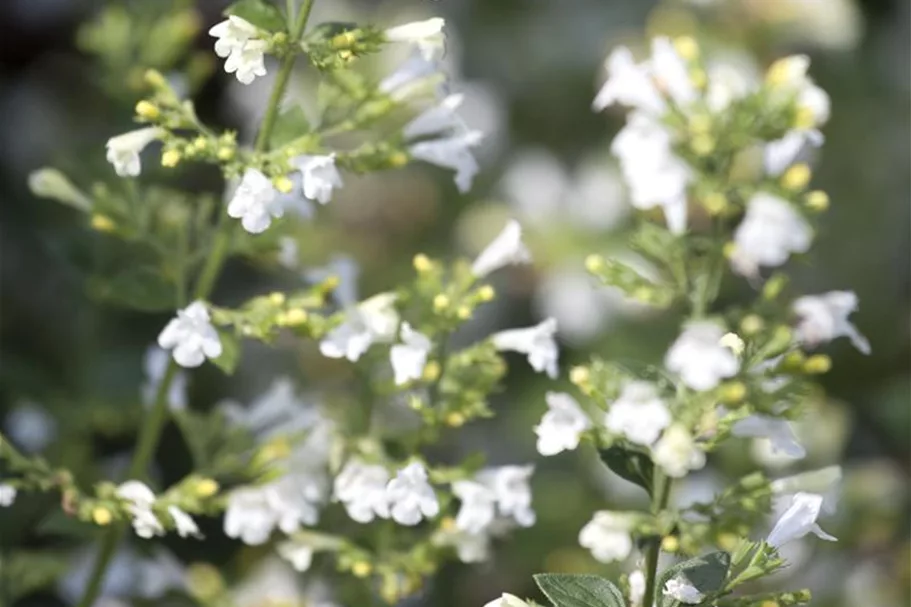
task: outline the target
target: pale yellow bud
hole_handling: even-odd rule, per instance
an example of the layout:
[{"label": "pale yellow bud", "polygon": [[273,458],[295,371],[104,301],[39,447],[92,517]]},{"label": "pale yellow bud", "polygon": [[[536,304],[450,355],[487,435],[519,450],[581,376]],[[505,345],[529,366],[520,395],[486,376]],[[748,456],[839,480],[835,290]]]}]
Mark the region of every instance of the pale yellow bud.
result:
[{"label": "pale yellow bud", "polygon": [[724,550],[729,552],[733,551],[739,541],[739,537],[732,533],[728,532],[727,533],[723,533],[718,536],[717,541],[718,546]]},{"label": "pale yellow bud", "polygon": [[466,305],[462,305],[458,307],[456,314],[458,318],[462,320],[468,320],[472,315],[472,309]]},{"label": "pale yellow bud", "polygon": [[273,292],[267,297],[270,303],[275,306],[280,306],[284,304],[286,300],[285,294],[281,292]]},{"label": "pale yellow bud", "polygon": [[217,156],[219,160],[226,161],[230,160],[234,157],[235,153],[234,149],[230,147],[220,147],[217,152]]},{"label": "pale yellow bud", "polygon": [[110,510],[104,507],[99,506],[93,509],[92,514],[92,518],[95,523],[100,526],[105,526],[111,523],[113,518],[112,514]]},{"label": "pale yellow bud", "polygon": [[290,193],[293,189],[293,183],[291,179],[286,176],[281,176],[274,179],[274,185],[276,189],[280,192],[285,194]]},{"label": "pale yellow bud", "polygon": [[691,141],[690,146],[694,153],[700,156],[705,156],[710,154],[714,151],[716,143],[714,138],[708,134],[697,134]]},{"label": "pale yellow bud", "polygon": [[154,120],[160,116],[160,109],[152,103],[146,100],[141,100],[136,104],[135,109],[136,114],[140,117],[149,120]]},{"label": "pale yellow bud", "polygon": [[830,200],[828,195],[826,192],[819,190],[815,190],[808,193],[805,200],[806,206],[810,209],[816,212],[822,212],[828,209],[830,204]]},{"label": "pale yellow bud", "polygon": [[744,341],[736,333],[731,332],[727,333],[719,340],[719,344],[730,349],[739,357],[743,352],[745,347]]},{"label": "pale yellow bud", "polygon": [[193,140],[193,147],[196,151],[200,152],[205,151],[208,147],[208,140],[204,136],[200,136]]},{"label": "pale yellow bud", "polygon": [[695,114],[690,118],[689,127],[691,132],[695,134],[706,134],[711,131],[712,123],[711,117],[706,114]]},{"label": "pale yellow bud", "polygon": [[478,297],[481,301],[487,302],[492,301],[495,297],[496,293],[493,287],[489,285],[484,285],[479,288],[477,293]]},{"label": "pale yellow bud", "polygon": [[810,129],[816,126],[817,118],[812,108],[807,106],[801,106],[797,108],[794,117],[793,125],[796,129],[805,130]]},{"label": "pale yellow bud", "polygon": [[806,187],[812,176],[811,168],[805,163],[797,163],[786,170],[781,179],[782,186],[793,191],[801,190]]},{"label": "pale yellow bud", "polygon": [[465,416],[458,412],[451,412],[446,415],[444,420],[447,426],[451,427],[456,428],[460,427],[465,424],[466,420]]},{"label": "pale yellow bud", "polygon": [[165,86],[167,82],[163,75],[157,70],[150,69],[145,72],[144,77],[145,82],[150,86],[156,88],[160,88]]},{"label": "pale yellow bud", "polygon": [[357,561],[352,567],[351,571],[354,576],[360,578],[364,578],[368,576],[372,573],[373,569],[372,565],[368,562],[364,561]]},{"label": "pale yellow bud", "polygon": [[301,308],[293,308],[283,314],[282,318],[286,326],[298,326],[306,323],[308,319],[308,315],[307,311]]},{"label": "pale yellow bud", "polygon": [[181,153],[176,150],[172,149],[166,151],[162,154],[161,161],[162,166],[172,168],[178,165],[182,157]]},{"label": "pale yellow bud", "polygon": [[750,314],[742,319],[740,324],[740,328],[744,335],[750,336],[758,334],[762,329],[764,325],[764,322],[760,316],[754,314]]},{"label": "pale yellow bud", "polygon": [[804,371],[810,374],[823,374],[831,370],[832,362],[829,356],[822,354],[817,354],[812,356],[811,356],[804,362],[803,367]]},{"label": "pale yellow bud", "polygon": [[425,366],[423,370],[422,377],[424,380],[429,382],[436,381],[439,377],[441,373],[441,366],[439,362],[435,361],[429,361]]},{"label": "pale yellow bud", "polygon": [[570,381],[575,385],[580,386],[589,382],[591,377],[590,370],[587,366],[574,366],[570,372]]},{"label": "pale yellow bud", "polygon": [[727,404],[736,404],[742,402],[747,394],[747,386],[741,382],[738,381],[725,384],[721,388],[720,394],[721,400]]},{"label": "pale yellow bud", "polygon": [[596,273],[600,271],[604,266],[604,258],[600,255],[592,254],[587,256],[585,260],[585,266],[588,271],[592,273]]},{"label": "pale yellow bud", "polygon": [[91,219],[91,227],[97,231],[106,233],[114,230],[116,226],[114,222],[108,216],[101,214],[94,214]]},{"label": "pale yellow bud", "polygon": [[413,261],[413,265],[416,271],[420,273],[428,272],[433,268],[433,264],[427,255],[421,253],[414,256]]},{"label": "pale yellow bud", "polygon": [[679,548],[680,544],[678,538],[674,536],[667,536],[662,539],[661,544],[661,549],[666,552],[672,553],[676,552]]},{"label": "pale yellow bud", "polygon": [[688,61],[695,60],[699,55],[699,46],[695,39],[689,36],[682,36],[674,39],[673,42],[674,47],[678,54],[684,59]]},{"label": "pale yellow bud", "polygon": [[439,294],[434,297],[433,302],[433,307],[435,311],[440,312],[448,308],[451,302],[448,296],[444,294]]},{"label": "pale yellow bud", "polygon": [[219,484],[214,480],[209,478],[205,478],[198,481],[195,487],[195,492],[198,497],[205,498],[215,495],[220,490]]},{"label": "pale yellow bud", "polygon": [[389,156],[388,161],[390,168],[398,168],[406,166],[408,164],[410,157],[405,153],[400,151],[396,152]]},{"label": "pale yellow bud", "polygon": [[722,194],[718,192],[712,192],[704,197],[703,202],[703,206],[710,215],[718,215],[725,211],[729,206],[727,198]]}]

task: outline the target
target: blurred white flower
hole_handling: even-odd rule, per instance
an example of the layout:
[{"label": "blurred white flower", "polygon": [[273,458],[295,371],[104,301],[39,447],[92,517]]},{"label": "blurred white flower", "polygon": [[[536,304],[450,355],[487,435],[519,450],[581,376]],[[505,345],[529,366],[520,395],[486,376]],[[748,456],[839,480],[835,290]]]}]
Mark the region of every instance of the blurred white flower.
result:
[{"label": "blurred white flower", "polygon": [[611,230],[626,218],[629,212],[622,175],[616,165],[598,153],[585,158],[577,165],[570,188],[566,196],[566,205],[574,223],[579,229],[594,230]]},{"label": "blurred white flower", "polygon": [[524,222],[543,224],[554,221],[559,216],[564,199],[570,187],[570,178],[565,168],[551,152],[541,147],[519,151],[513,155],[500,181],[499,189]]},{"label": "blurred white flower", "polygon": [[490,555],[490,536],[486,533],[470,533],[462,531],[455,527],[449,528],[444,526],[431,538],[434,544],[440,546],[449,546],[455,548],[459,560],[464,563],[478,563],[486,561]]},{"label": "blurred white flower", "polygon": [[678,375],[684,384],[693,390],[704,391],[715,388],[722,379],[731,377],[737,374],[740,364],[735,354],[727,347],[721,344],[721,340],[725,334],[725,328],[710,321],[699,321],[687,325],[667,353],[664,363],[668,370]]},{"label": "blurred white flower", "polygon": [[421,463],[414,462],[397,472],[396,476],[387,483],[386,496],[390,505],[391,517],[400,524],[408,526],[416,525],[424,518],[432,518],[439,514],[439,503],[432,487],[427,480],[427,472]]},{"label": "blurred white flower", "polygon": [[299,246],[297,241],[294,237],[288,236],[282,236],[279,240],[279,251],[277,256],[277,260],[280,265],[289,270],[294,270],[298,269],[299,263]]},{"label": "blurred white flower", "polygon": [[468,131],[467,127],[456,111],[464,101],[464,94],[452,94],[447,96],[438,104],[427,109],[404,126],[402,134],[407,139],[413,139],[448,131]]},{"label": "blurred white flower", "polygon": [[349,516],[358,523],[368,523],[373,521],[375,517],[386,518],[390,516],[388,499],[386,492],[386,486],[389,481],[389,473],[383,466],[367,464],[356,459],[350,459],[345,465],[334,481],[334,500],[342,502]]},{"label": "blurred white flower", "polygon": [[854,346],[862,353],[869,354],[871,350],[869,342],[847,318],[858,309],[858,299],[855,293],[848,291],[832,291],[821,295],[800,297],[793,303],[793,311],[799,318],[796,330],[796,337],[802,344],[812,347],[828,342],[843,336],[848,337]]},{"label": "blurred white flower", "polygon": [[[145,378],[140,388],[143,404],[150,407],[154,402],[155,397],[166,372],[170,356],[168,352],[160,347],[154,345],[147,348],[143,360]],[[187,405],[187,389],[188,376],[182,371],[178,371],[173,376],[168,388],[167,399],[169,408],[175,411],[184,410]]]},{"label": "blurred white flower", "polygon": [[343,322],[328,333],[320,343],[320,350],[323,355],[332,358],[345,358],[355,363],[373,343],[384,343],[394,339],[399,317],[394,305],[396,297],[395,293],[381,293],[366,300],[347,311]]},{"label": "blurred white flower", "polygon": [[747,212],[734,234],[734,250],[731,259],[732,268],[738,273],[748,276],[755,276],[760,266],[775,267],[784,264],[792,253],[804,253],[809,250],[813,232],[807,221],[785,200],[765,192],[758,192],[747,202]]},{"label": "blurred white flower", "polygon": [[517,221],[510,219],[503,229],[477,257],[472,266],[472,273],[477,277],[484,277],[499,269],[509,265],[527,263],[531,261],[531,254],[522,241],[522,227]]},{"label": "blurred white flower", "polygon": [[419,94],[424,90],[428,89],[432,92],[435,86],[439,84],[443,79],[438,62],[427,58],[421,52],[415,52],[407,59],[392,73],[381,81],[378,86],[379,91],[389,95],[393,100],[401,102]]},{"label": "blurred white flower", "polygon": [[148,127],[128,132],[109,139],[106,145],[107,152],[106,157],[108,162],[113,165],[118,176],[123,177],[137,177],[141,171],[140,154],[149,143],[162,137],[165,133],[163,129],[156,127]]},{"label": "blurred white flower", "polygon": [[387,42],[404,42],[414,44],[426,60],[437,58],[443,54],[445,46],[445,37],[443,30],[445,23],[444,19],[436,17],[423,21],[408,23],[385,30],[384,35]]},{"label": "blurred white flower", "polygon": [[680,576],[677,576],[667,581],[663,589],[663,594],[670,597],[675,600],[685,604],[699,604],[705,597],[697,588]]},{"label": "blurred white flower", "polygon": [[204,302],[196,300],[185,308],[177,311],[177,316],[169,322],[158,336],[158,344],[161,348],[172,351],[173,358],[181,366],[191,368],[200,366],[206,358],[215,359],[222,355],[222,346],[218,333],[210,321],[209,312]]},{"label": "blurred white flower", "polygon": [[595,559],[603,563],[608,563],[626,559],[633,551],[633,541],[630,531],[630,519],[622,514],[608,511],[599,511],[594,513],[593,517],[580,531],[578,539],[580,545],[590,551]]},{"label": "blurred white flower", "polygon": [[549,318],[532,327],[501,331],[491,336],[492,342],[497,349],[503,351],[512,351],[526,354],[530,365],[536,372],[545,372],[554,380],[558,374],[558,363],[559,351],[554,336],[557,330],[557,323],[555,319]]},{"label": "blurred white flower", "polygon": [[796,474],[771,481],[770,488],[774,494],[787,495],[802,492],[824,495],[829,493],[838,486],[842,478],[842,467],[835,465],[816,470]]},{"label": "blurred white flower", "polygon": [[532,494],[529,482],[534,470],[534,465],[519,466],[509,465],[485,469],[478,473],[476,480],[490,488],[496,497],[498,513],[504,517],[512,517],[520,526],[527,527],[532,526],[537,518],[531,506],[532,500]]},{"label": "blurred white flower", "polygon": [[793,459],[799,459],[805,457],[806,451],[798,442],[790,423],[786,420],[755,414],[735,422],[731,429],[732,435],[740,437],[756,437],[769,439],[774,453],[782,453]]},{"label": "blurred white flower", "polygon": [[423,334],[413,329],[409,323],[403,321],[400,333],[402,343],[392,346],[390,353],[390,358],[394,373],[395,385],[402,385],[421,378],[428,354],[432,350],[433,345],[429,338]]},{"label": "blurred white flower", "polygon": [[307,440],[295,444],[295,451],[307,451],[311,461],[323,463],[325,456],[317,456],[316,452],[328,450],[327,439],[330,423],[321,413],[316,405],[297,395],[295,384],[288,377],[276,377],[267,390],[258,396],[246,408],[237,402],[225,401],[219,404],[219,409],[228,421],[232,424],[243,427],[259,441],[264,441],[277,436],[286,437],[303,431],[307,431]]},{"label": "blurred white flower", "polygon": [[697,97],[697,90],[689,74],[689,67],[686,62],[678,53],[669,39],[665,37],[657,37],[652,40],[652,52],[650,66],[653,78],[660,88],[667,93],[677,106],[684,109],[695,101]]},{"label": "blurred white flower", "polygon": [[628,578],[629,590],[629,598],[632,607],[638,607],[642,605],[646,588],[646,583],[645,576],[642,570],[637,569],[631,573]]},{"label": "blurred white flower", "polygon": [[663,114],[667,106],[650,75],[646,65],[637,65],[634,60],[631,51],[624,47],[618,47],[611,52],[606,61],[608,77],[596,96],[592,106],[595,111],[600,111],[616,103],[657,115]]},{"label": "blurred white flower", "polygon": [[250,545],[260,545],[267,542],[275,526],[277,518],[267,499],[264,491],[256,487],[242,487],[231,492],[228,497],[228,502],[225,510],[224,527],[224,534],[230,538],[240,539],[244,543]]},{"label": "blurred white flower", "polygon": [[470,190],[474,179],[479,170],[478,164],[470,150],[480,144],[484,136],[480,131],[472,130],[465,132],[410,144],[408,150],[411,156],[425,162],[455,171],[454,181],[459,191],[464,194]]},{"label": "blurred white flower", "polygon": [[457,529],[470,534],[482,534],[495,519],[497,499],[496,493],[490,487],[475,481],[463,480],[455,482],[452,486],[453,494],[460,500],[461,504],[455,523]]},{"label": "blurred white flower", "polygon": [[132,517],[132,524],[136,535],[147,540],[157,535],[164,535],[164,527],[153,512],[152,507],[155,501],[155,496],[149,487],[140,481],[130,480],[119,485],[116,491],[117,496],[130,503],[128,509]]},{"label": "blurred white flower", "polygon": [[671,423],[672,419],[669,409],[659,395],[656,386],[648,382],[640,381],[632,381],[625,385],[618,399],[611,403],[605,418],[605,426],[613,433],[622,435],[632,442],[641,445],[650,446],[656,441],[663,430]]},{"label": "blurred white flower", "polygon": [[661,437],[652,449],[652,460],[669,476],[675,478],[684,477],[689,471],[700,469],[705,465],[706,458],[704,453],[695,442],[692,436],[685,426],[675,423],[666,429]]},{"label": "blurred white flower", "polygon": [[778,521],[770,533],[766,541],[771,545],[778,548],[787,543],[805,536],[811,533],[822,539],[829,541],[837,541],[837,539],[823,531],[816,522],[823,502],[823,497],[819,495],[801,492],[794,495],[791,505]]},{"label": "blurred white flower", "polygon": [[54,441],[57,435],[57,422],[42,406],[30,401],[22,401],[14,406],[4,419],[4,429],[8,438],[24,452],[30,454],[38,453]]},{"label": "blurred white flower", "polygon": [[298,541],[291,540],[278,543],[276,550],[280,557],[289,562],[296,571],[301,572],[307,571],[311,567],[314,551],[313,546],[307,543]]},{"label": "blurred white flower", "polygon": [[271,224],[273,218],[283,217],[284,209],[277,201],[277,191],[269,178],[257,169],[250,168],[245,171],[241,183],[235,191],[227,207],[227,214],[233,218],[239,218],[245,230],[252,234],[263,233]]},{"label": "blurred white flower", "polygon": [[208,32],[211,36],[216,38],[214,48],[216,55],[222,58],[226,58],[234,52],[242,50],[248,41],[257,37],[260,33],[255,26],[242,18],[235,15],[229,15],[227,19],[216,24]]},{"label": "blurred white flower", "polygon": [[340,173],[336,167],[334,154],[328,155],[302,155],[291,159],[288,163],[302,174],[302,189],[304,197],[308,200],[315,200],[322,204],[326,204],[330,201],[335,188],[341,188],[343,184]]},{"label": "blurred white flower", "polygon": [[228,537],[237,538],[250,546],[266,543],[275,527],[287,534],[297,531],[304,525],[315,525],[319,517],[319,508],[326,496],[325,482],[323,478],[306,470],[299,471],[295,467],[295,472],[287,474],[276,481],[262,486],[247,486],[236,489],[229,494],[224,523],[224,532]]},{"label": "blurred white flower", "polygon": [[808,146],[820,147],[825,139],[819,130],[793,130],[788,132],[781,139],[768,142],[763,147],[763,162],[766,173],[773,176],[780,175],[793,164]]},{"label": "blurred white flower", "polygon": [[17,494],[17,489],[11,485],[6,483],[0,483],[0,507],[11,507],[15,501]]},{"label": "blurred white flower", "polygon": [[706,70],[707,80],[705,99],[710,110],[715,113],[720,113],[726,110],[733,102],[742,98],[755,91],[759,83],[757,68],[751,55],[741,51],[728,51],[718,56],[714,57],[707,62]]},{"label": "blurred white flower", "polygon": [[553,456],[565,450],[575,450],[579,443],[581,434],[591,427],[591,422],[576,400],[570,394],[559,392],[546,392],[546,399],[548,410],[544,415],[539,425],[535,426],[534,430],[537,437],[537,451],[544,456]]},{"label": "blurred white flower", "polygon": [[784,102],[796,102],[798,109],[798,117],[803,113],[808,114],[809,120],[806,129],[820,126],[827,122],[830,116],[830,100],[827,94],[813,82],[807,74],[810,63],[809,57],[805,55],[793,55],[775,61],[770,67],[767,74],[767,81],[772,88],[772,93],[777,95]]},{"label": "blurred white flower", "polygon": [[202,537],[198,527],[194,520],[185,512],[176,506],[172,505],[168,507],[168,511],[174,522],[177,532],[180,537],[195,537],[200,538]]},{"label": "blurred white flower", "polygon": [[560,328],[561,339],[575,345],[582,345],[592,340],[605,330],[616,317],[632,310],[619,290],[599,285],[583,268],[581,263],[565,263],[548,271],[539,280],[534,303],[540,318],[554,318]]},{"label": "blurred white flower", "polygon": [[487,603],[484,607],[529,607],[528,603],[509,593],[503,593],[500,597]]}]

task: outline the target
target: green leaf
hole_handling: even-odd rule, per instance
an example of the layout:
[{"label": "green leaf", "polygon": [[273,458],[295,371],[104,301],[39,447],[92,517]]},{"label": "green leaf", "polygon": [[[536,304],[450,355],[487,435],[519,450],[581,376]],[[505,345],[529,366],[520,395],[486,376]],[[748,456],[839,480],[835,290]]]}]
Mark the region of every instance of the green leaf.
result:
[{"label": "green leaf", "polygon": [[237,16],[249,22],[259,28],[271,32],[278,32],[286,30],[286,22],[285,18],[276,6],[264,0],[240,0],[227,8],[225,14]]},{"label": "green leaf", "polygon": [[653,485],[654,465],[650,458],[647,454],[618,446],[614,446],[599,451],[600,458],[608,467],[612,471],[621,477],[643,488],[651,495]]},{"label": "green leaf", "polygon": [[731,559],[730,553],[719,551],[685,561],[667,569],[659,576],[657,590],[661,597],[659,607],[677,607],[683,603],[663,594],[663,588],[668,581],[678,576],[682,577],[696,588],[700,593],[707,595],[716,592],[721,589],[727,577]]},{"label": "green leaf", "polygon": [[240,359],[241,350],[239,338],[232,332],[222,330],[218,330],[219,335],[221,342],[223,351],[221,356],[211,361],[227,375],[232,375],[236,369]]},{"label": "green leaf", "polygon": [[534,579],[540,589],[555,607],[625,607],[625,601],[621,592],[616,586],[606,579],[592,575],[564,574],[548,574],[535,574]]},{"label": "green leaf", "polygon": [[303,110],[300,106],[294,106],[280,114],[276,121],[273,133],[270,139],[270,146],[273,148],[278,148],[298,138],[311,132],[311,127],[307,118]]},{"label": "green leaf", "polygon": [[87,290],[90,297],[114,305],[150,312],[174,310],[176,306],[176,288],[157,271],[148,267],[140,267],[121,271],[110,278],[99,276],[90,277],[87,282]]}]

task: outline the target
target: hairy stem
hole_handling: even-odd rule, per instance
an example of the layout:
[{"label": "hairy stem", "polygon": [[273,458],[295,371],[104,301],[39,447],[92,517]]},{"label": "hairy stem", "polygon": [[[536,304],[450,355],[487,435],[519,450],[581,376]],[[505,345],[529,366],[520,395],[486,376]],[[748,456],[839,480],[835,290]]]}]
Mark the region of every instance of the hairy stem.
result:
[{"label": "hairy stem", "polygon": [[[128,474],[132,478],[143,476],[156,450],[161,433],[167,418],[169,389],[178,369],[177,365],[172,358],[158,387],[153,406],[145,419],[139,434],[137,447]],[[194,293],[195,299],[206,299],[211,293],[229,251],[233,224],[225,219],[226,214],[221,213],[209,253],[198,279]],[[91,607],[97,599],[108,567],[125,529],[123,523],[111,527],[102,538],[98,555],[78,607]],[[282,60],[255,145],[255,151],[260,152],[267,150],[279,111],[279,107],[293,69],[296,53],[291,52]],[[314,0],[306,0],[297,18],[291,36],[292,41],[299,41],[306,26]]]}]

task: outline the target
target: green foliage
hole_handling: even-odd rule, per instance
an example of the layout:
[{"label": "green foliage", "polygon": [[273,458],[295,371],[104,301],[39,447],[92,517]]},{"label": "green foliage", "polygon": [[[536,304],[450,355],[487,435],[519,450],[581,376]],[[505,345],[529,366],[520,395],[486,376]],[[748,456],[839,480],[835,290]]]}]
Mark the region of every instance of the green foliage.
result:
[{"label": "green foliage", "polygon": [[604,578],[592,575],[552,574],[538,574],[534,576],[535,582],[555,607],[624,607],[626,604],[622,594],[616,586]]},{"label": "green foliage", "polygon": [[606,449],[599,450],[599,456],[608,468],[621,477],[641,487],[651,496],[653,492],[654,482],[654,464],[647,453],[620,446],[613,446]]},{"label": "green foliage", "polygon": [[[719,551],[684,561],[666,569],[658,578],[657,587],[662,590],[669,580],[679,577],[695,587],[702,595],[711,596],[723,589],[731,563],[731,554]],[[669,596],[662,594],[660,607],[678,607],[683,604]]]},{"label": "green foliage", "polygon": [[266,0],[240,0],[232,4],[225,10],[225,15],[234,15],[243,19],[257,27],[269,32],[275,33],[285,31],[287,26],[285,18],[276,6]]}]

